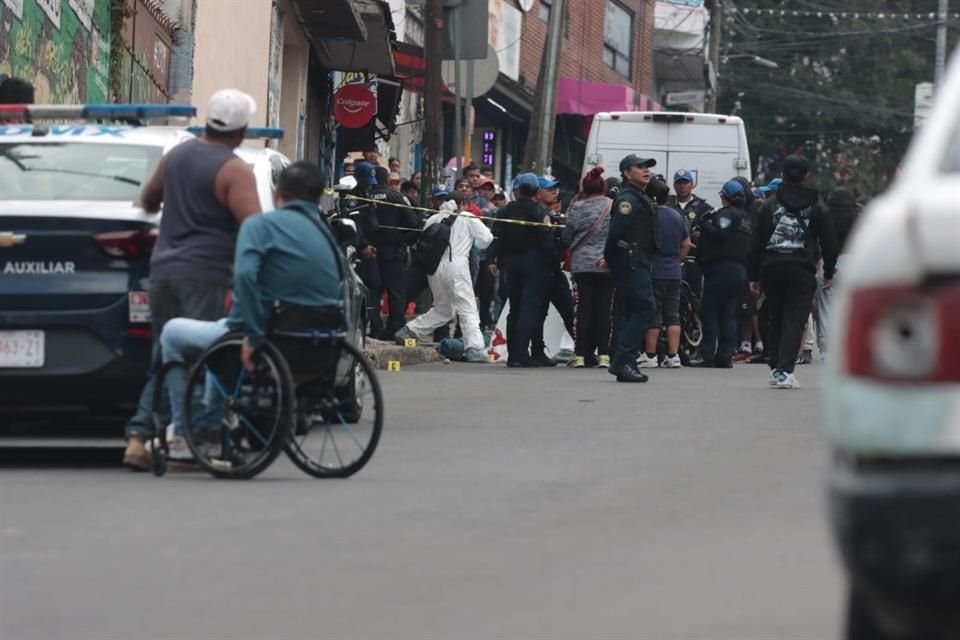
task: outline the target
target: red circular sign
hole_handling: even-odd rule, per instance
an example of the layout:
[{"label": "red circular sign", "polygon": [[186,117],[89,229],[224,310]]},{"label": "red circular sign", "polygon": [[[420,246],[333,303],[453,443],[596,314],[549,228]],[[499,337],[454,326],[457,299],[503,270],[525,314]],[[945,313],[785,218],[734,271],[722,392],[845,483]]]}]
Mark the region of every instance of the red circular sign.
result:
[{"label": "red circular sign", "polygon": [[373,93],[363,84],[347,84],[339,88],[334,95],[334,119],[343,126],[349,128],[358,128],[364,126],[372,119],[376,112],[376,99]]}]

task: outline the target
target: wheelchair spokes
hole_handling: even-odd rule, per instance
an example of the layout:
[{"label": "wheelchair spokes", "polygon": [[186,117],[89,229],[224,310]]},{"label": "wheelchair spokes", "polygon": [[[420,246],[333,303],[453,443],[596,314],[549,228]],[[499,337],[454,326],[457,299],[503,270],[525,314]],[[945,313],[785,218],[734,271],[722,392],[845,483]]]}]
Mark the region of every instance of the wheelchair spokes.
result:
[{"label": "wheelchair spokes", "polygon": [[286,447],[288,455],[299,468],[316,477],[347,477],[360,470],[371,457],[378,443],[383,423],[383,400],[376,374],[367,359],[351,345],[341,344],[340,369],[349,372],[333,384],[317,385],[303,385],[298,394],[297,420]]},{"label": "wheelchair spokes", "polygon": [[241,337],[227,336],[208,350],[192,369],[187,383],[184,407],[184,427],[186,440],[198,463],[217,477],[250,478],[266,468],[278,455],[286,435],[292,409],[290,374],[281,355],[269,344],[258,350],[255,359],[255,369],[252,373],[245,370],[240,361]]}]

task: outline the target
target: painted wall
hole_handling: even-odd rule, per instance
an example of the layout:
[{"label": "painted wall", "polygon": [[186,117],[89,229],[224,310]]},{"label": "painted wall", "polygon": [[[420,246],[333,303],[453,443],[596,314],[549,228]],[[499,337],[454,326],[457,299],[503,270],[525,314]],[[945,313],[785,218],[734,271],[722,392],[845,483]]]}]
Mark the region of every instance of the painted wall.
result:
[{"label": "painted wall", "polygon": [[110,0],[0,0],[0,73],[24,78],[35,85],[35,100],[39,103],[104,103],[109,101],[110,21]]}]

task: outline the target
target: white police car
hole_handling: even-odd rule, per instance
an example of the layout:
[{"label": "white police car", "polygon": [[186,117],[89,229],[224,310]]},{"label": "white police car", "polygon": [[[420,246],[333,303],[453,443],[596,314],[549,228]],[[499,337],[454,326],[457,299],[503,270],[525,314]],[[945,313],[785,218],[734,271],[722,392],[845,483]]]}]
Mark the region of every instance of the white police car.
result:
[{"label": "white police car", "polygon": [[824,394],[826,426],[835,456],[829,483],[833,529],[850,581],[846,638],[960,638],[960,461],[960,50],[956,51],[932,113],[913,140],[899,176],[888,192],[871,204],[857,225],[849,253],[839,265],[829,375]]},{"label": "white police car", "polygon": [[[181,105],[0,105],[0,416],[29,408],[85,407],[99,413],[132,406],[137,400],[149,361],[151,338],[148,294],[149,256],[157,234],[158,216],[147,214],[133,204],[164,152],[194,135],[182,126],[127,126],[93,123],[194,116],[195,108]],[[253,168],[263,209],[272,209],[272,186],[288,159],[272,150],[240,148],[237,153]],[[280,130],[250,130],[251,137],[277,137]],[[56,120],[75,121],[68,124],[15,124],[27,117],[34,122]]]}]

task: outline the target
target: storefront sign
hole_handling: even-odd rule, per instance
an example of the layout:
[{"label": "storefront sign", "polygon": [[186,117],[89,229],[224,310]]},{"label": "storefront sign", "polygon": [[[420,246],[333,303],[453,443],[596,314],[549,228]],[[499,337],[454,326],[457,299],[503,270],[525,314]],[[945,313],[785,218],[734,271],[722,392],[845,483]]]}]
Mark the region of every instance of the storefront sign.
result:
[{"label": "storefront sign", "polygon": [[338,89],[334,96],[334,118],[341,125],[348,128],[358,128],[367,124],[376,114],[376,99],[373,93],[365,86],[361,84],[345,84]]}]

